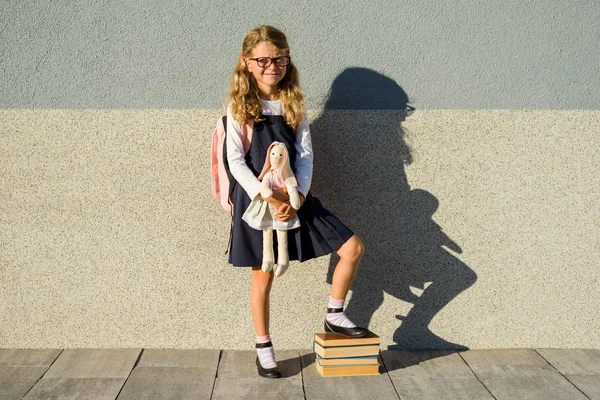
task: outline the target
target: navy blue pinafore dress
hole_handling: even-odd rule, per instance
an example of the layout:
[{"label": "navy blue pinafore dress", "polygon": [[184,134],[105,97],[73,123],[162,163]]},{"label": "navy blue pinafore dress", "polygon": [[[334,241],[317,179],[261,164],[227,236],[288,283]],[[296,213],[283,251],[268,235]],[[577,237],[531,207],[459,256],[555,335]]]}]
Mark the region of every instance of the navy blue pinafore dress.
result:
[{"label": "navy blue pinafore dress", "polygon": [[[288,251],[290,260],[304,261],[328,254],[338,250],[349,238],[353,236],[353,232],[334,215],[324,207],[318,199],[312,196],[309,190],[304,203],[297,213],[301,224],[299,228],[288,230]],[[252,201],[240,184],[236,182],[232,191],[233,215],[232,237],[229,254],[229,263],[235,266],[261,266],[263,256],[262,252],[263,232],[252,228],[241,217]],[[263,168],[269,146],[275,141],[283,142],[288,147],[290,166],[296,174],[295,161],[296,157],[294,132],[293,128],[286,124],[283,115],[262,115],[260,121],[254,123],[251,145],[245,157],[246,163],[257,178]],[[274,231],[274,239],[275,255],[277,255],[277,239]]]}]

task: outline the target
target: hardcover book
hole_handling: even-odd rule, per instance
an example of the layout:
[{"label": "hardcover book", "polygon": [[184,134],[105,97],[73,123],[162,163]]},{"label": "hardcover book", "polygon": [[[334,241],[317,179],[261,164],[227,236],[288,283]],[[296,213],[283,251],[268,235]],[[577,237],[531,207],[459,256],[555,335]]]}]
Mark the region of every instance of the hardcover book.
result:
[{"label": "hardcover book", "polygon": [[352,357],[371,356],[375,356],[379,354],[379,345],[360,345],[346,346],[324,347],[316,342],[314,344],[314,352],[319,356],[326,359],[335,358]]},{"label": "hardcover book", "polygon": [[344,346],[377,344],[378,346],[380,343],[380,337],[370,331],[367,335],[361,338],[355,338],[347,337],[343,335],[334,333],[316,333],[314,336],[314,340],[323,347]]},{"label": "hardcover book", "polygon": [[325,377],[342,376],[348,376],[371,375],[379,375],[379,365],[346,366],[322,366],[317,361],[316,367],[320,374]]},{"label": "hardcover book", "polygon": [[378,358],[377,356],[366,356],[354,357],[332,358],[323,358],[316,354],[316,360],[320,365],[325,366],[338,366],[361,365],[379,365]]}]

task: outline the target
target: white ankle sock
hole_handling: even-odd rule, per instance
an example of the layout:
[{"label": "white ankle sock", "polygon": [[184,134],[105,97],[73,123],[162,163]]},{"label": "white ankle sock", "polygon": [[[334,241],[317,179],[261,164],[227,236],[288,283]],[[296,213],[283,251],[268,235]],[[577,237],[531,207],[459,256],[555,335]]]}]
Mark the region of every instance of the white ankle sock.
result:
[{"label": "white ankle sock", "polygon": [[[273,346],[269,346],[271,347],[259,348],[256,349],[261,366],[266,369],[269,369],[277,367],[277,364],[275,360],[274,350]],[[268,343],[271,339],[269,334],[264,336],[257,336],[256,343]]]},{"label": "white ankle sock", "polygon": [[[342,327],[353,328],[357,326],[348,318],[344,312],[338,313],[327,313],[326,319],[330,324]],[[345,301],[344,299],[336,299],[330,296],[328,306],[328,308],[339,308],[343,309]]]}]

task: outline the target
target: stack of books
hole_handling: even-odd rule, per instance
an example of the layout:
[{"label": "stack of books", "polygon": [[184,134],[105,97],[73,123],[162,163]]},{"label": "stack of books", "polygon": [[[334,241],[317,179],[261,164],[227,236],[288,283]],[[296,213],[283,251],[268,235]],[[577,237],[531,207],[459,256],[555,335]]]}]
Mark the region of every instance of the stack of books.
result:
[{"label": "stack of books", "polygon": [[325,377],[336,376],[379,375],[379,364],[378,360],[380,337],[371,332],[367,336],[360,338],[350,338],[340,334],[328,333],[315,333],[313,347],[316,357],[315,365],[320,374]]}]

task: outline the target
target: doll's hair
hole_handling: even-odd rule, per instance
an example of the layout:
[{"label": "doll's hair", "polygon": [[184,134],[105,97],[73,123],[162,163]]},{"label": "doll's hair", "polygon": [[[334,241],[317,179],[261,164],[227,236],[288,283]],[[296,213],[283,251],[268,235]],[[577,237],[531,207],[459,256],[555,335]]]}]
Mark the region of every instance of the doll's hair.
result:
[{"label": "doll's hair", "polygon": [[[242,49],[235,66],[228,96],[231,102],[231,110],[234,118],[239,124],[244,124],[249,120],[257,120],[264,113],[256,81],[245,65],[244,57],[250,58],[253,50],[260,44],[264,42],[270,43],[279,49],[284,50],[290,55],[287,39],[283,32],[271,26],[261,25],[251,30],[244,39]],[[279,97],[282,102],[284,117],[287,124],[294,127],[300,124],[304,116],[304,95],[299,83],[299,76],[297,68],[290,59],[285,75],[279,83]]]}]

